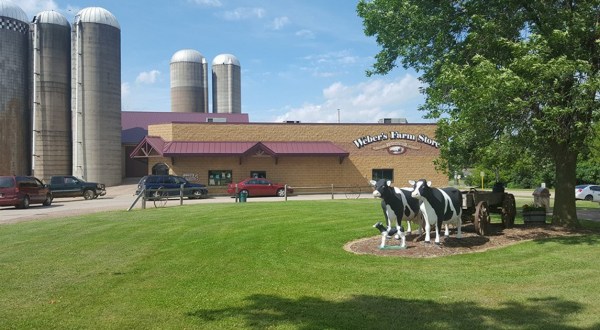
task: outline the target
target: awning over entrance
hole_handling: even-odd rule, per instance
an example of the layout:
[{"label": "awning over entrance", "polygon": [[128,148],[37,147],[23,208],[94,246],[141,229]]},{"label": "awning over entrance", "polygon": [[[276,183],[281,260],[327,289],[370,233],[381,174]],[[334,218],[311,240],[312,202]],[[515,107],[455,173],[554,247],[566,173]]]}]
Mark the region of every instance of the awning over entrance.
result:
[{"label": "awning over entrance", "polygon": [[166,142],[160,137],[146,136],[138,145],[130,155],[131,158],[172,157],[190,157],[199,156],[203,157],[232,156],[246,156],[263,155],[277,158],[281,156],[332,156],[339,157],[340,163],[349,153],[331,142],[326,141],[308,142],[301,141],[295,142],[233,142],[211,141],[180,141]]}]

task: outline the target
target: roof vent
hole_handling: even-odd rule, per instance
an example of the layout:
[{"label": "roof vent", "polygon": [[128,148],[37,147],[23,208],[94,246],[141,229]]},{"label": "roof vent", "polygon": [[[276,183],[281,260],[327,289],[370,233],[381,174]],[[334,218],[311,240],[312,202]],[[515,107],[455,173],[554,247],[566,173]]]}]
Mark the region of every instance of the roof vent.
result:
[{"label": "roof vent", "polygon": [[383,118],[378,120],[378,123],[389,124],[406,124],[408,123],[406,118]]}]

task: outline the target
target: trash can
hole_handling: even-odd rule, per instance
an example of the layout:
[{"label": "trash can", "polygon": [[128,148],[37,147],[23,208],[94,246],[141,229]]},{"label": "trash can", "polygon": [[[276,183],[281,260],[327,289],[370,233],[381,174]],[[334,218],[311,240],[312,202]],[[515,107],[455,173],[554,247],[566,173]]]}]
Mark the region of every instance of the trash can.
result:
[{"label": "trash can", "polygon": [[540,207],[544,207],[546,210],[546,212],[550,212],[550,197],[551,195],[548,189],[544,187],[539,187],[534,191],[532,195],[534,196],[534,205]]},{"label": "trash can", "polygon": [[247,199],[248,193],[245,191],[243,191],[239,193],[239,202],[241,203],[245,203]]}]

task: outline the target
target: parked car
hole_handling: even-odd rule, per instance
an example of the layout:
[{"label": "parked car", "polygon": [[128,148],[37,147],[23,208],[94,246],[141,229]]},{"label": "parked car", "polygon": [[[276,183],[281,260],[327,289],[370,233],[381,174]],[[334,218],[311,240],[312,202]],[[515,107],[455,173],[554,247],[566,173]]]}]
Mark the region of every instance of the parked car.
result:
[{"label": "parked car", "polygon": [[31,204],[42,204],[45,206],[50,206],[53,198],[51,192],[48,187],[37,178],[29,176],[0,176],[0,206],[14,206],[17,208],[27,209]]},{"label": "parked car", "polygon": [[63,197],[78,197],[82,196],[87,200],[94,199],[100,196],[104,196],[106,193],[105,185],[103,184],[92,182],[87,182],[73,176],[51,176],[49,187],[54,198]]},{"label": "parked car", "polygon": [[[281,197],[285,196],[285,184],[274,183],[268,179],[260,178],[248,178],[238,183],[237,184],[237,193],[245,193],[249,196],[277,196]],[[236,184],[229,184],[226,192],[230,195],[236,195]],[[287,186],[287,194],[293,194],[293,188]]]},{"label": "parked car", "polygon": [[186,179],[180,176],[168,175],[149,175],[143,177],[138,184],[136,195],[140,193],[144,188],[147,192],[145,196],[150,197],[160,188],[169,196],[179,196],[180,192],[179,189],[183,183],[184,195],[191,199],[196,198],[205,198],[208,194],[208,190],[204,184],[194,183],[190,182]]},{"label": "parked car", "polygon": [[600,185],[585,184],[583,185],[577,185],[575,188],[575,196],[577,200],[582,200],[600,202]]}]

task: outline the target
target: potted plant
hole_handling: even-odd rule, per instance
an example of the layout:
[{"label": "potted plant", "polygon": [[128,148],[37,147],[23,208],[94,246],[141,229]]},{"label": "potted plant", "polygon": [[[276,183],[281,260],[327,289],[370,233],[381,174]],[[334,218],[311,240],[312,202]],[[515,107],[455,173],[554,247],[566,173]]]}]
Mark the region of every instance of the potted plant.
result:
[{"label": "potted plant", "polygon": [[530,223],[545,223],[546,219],[546,208],[543,206],[530,205],[526,204],[523,207],[522,211],[524,222],[525,224]]}]

